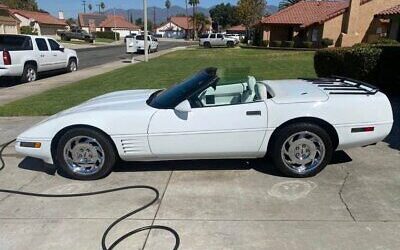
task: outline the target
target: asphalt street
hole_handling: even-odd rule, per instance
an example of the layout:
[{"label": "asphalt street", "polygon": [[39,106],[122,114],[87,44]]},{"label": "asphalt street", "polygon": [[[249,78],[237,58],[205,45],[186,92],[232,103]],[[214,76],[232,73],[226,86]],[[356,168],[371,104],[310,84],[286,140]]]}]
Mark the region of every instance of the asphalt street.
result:
[{"label": "asphalt street", "polygon": [[[95,49],[83,50],[79,50],[77,51],[80,62],[80,68],[82,69],[99,65],[114,61],[127,59],[131,59],[132,55],[126,54],[126,48],[124,44],[123,46],[107,47]],[[159,51],[169,49],[175,47],[182,46],[186,45],[181,42],[160,41],[159,46]],[[135,57],[141,54],[134,54]]]},{"label": "asphalt street", "polygon": [[[115,46],[101,47],[86,49],[76,50],[80,61],[79,65],[79,69],[83,69],[97,66],[116,61],[127,59],[131,59],[132,55],[126,53],[125,44],[120,46]],[[160,51],[176,47],[189,45],[182,42],[164,41],[159,41],[159,51]],[[5,88],[13,86],[20,84],[19,79],[9,78],[0,78],[0,88]],[[43,79],[54,76],[59,75],[65,73],[62,71],[54,71],[50,72],[40,73],[39,79]],[[134,54],[134,57],[140,56],[140,54]]]}]

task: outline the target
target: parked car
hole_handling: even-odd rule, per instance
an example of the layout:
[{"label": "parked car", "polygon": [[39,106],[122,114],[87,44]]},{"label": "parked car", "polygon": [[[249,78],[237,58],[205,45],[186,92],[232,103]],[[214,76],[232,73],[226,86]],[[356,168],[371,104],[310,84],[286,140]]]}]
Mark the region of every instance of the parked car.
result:
[{"label": "parked car", "polygon": [[0,77],[5,76],[20,77],[22,82],[31,82],[36,80],[39,73],[46,71],[65,69],[70,72],[77,71],[79,60],[76,51],[66,48],[53,39],[41,36],[17,35],[0,35],[0,52],[1,50],[3,60],[0,60]]},{"label": "parked car", "polygon": [[[159,42],[158,44],[158,39],[152,36],[153,35],[148,35],[148,48],[147,46],[148,53],[155,52],[159,51],[158,50]],[[134,38],[136,38],[136,44],[138,52],[144,52],[145,48],[144,43],[144,35],[138,35]]]},{"label": "parked car", "polygon": [[238,34],[226,34],[226,36],[232,38],[236,40],[236,44],[240,43],[241,39],[245,38],[244,37]]},{"label": "parked car", "polygon": [[387,97],[371,85],[343,78],[265,81],[258,81],[253,77],[249,77],[247,82],[220,83],[216,68],[208,68],[181,83],[164,90],[133,90],[110,93],[93,99],[49,118],[18,136],[15,150],[24,155],[42,159],[49,164],[53,163],[70,177],[85,180],[97,179],[105,176],[111,172],[118,159],[129,161],[145,161],[238,158],[264,158],[267,154],[272,158],[276,166],[286,175],[296,177],[306,177],[314,175],[321,171],[330,161],[334,151],[373,144],[382,140],[390,133],[393,123],[393,115],[391,105]]},{"label": "parked car", "polygon": [[226,35],[219,33],[213,33],[209,34],[204,34],[200,36],[199,41],[199,45],[204,47],[209,48],[217,46],[221,46],[234,47],[237,43],[236,39],[234,38],[227,37]]},{"label": "parked car", "polygon": [[61,40],[65,41],[69,41],[72,39],[82,40],[88,42],[93,43],[94,39],[95,41],[95,36],[92,34],[90,34],[86,31],[79,28],[72,28],[72,29],[68,31],[66,31],[68,30],[56,32],[61,38]]}]

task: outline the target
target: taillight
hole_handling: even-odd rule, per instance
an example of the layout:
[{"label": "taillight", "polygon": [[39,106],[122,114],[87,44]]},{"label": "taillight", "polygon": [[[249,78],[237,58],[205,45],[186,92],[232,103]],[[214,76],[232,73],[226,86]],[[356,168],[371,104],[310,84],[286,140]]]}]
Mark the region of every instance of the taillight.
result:
[{"label": "taillight", "polygon": [[6,50],[4,50],[3,53],[3,57],[4,65],[11,65],[11,58],[10,53]]}]

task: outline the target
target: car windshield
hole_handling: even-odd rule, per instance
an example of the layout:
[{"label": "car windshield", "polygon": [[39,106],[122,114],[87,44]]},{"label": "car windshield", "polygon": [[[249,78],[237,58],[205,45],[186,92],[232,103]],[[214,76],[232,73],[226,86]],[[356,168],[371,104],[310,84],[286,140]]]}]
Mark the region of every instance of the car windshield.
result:
[{"label": "car windshield", "polygon": [[159,90],[155,92],[151,95],[147,101],[147,104],[154,108],[163,109],[170,109],[175,108],[178,104],[187,99],[194,94],[207,88],[217,82],[218,78],[216,75],[217,68],[208,68],[187,79],[182,82],[164,90]]},{"label": "car windshield", "polygon": [[[144,35],[138,35],[137,37],[136,35],[136,40],[144,40]],[[150,38],[148,35],[148,40],[150,40]]]}]

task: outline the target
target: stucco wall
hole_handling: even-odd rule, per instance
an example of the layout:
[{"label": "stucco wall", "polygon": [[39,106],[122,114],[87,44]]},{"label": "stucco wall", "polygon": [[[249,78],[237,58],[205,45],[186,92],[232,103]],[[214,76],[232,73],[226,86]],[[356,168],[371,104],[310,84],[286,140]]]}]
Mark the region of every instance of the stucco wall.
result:
[{"label": "stucco wall", "polygon": [[337,42],[341,35],[342,31],[343,15],[340,15],[324,23],[322,38],[329,38],[334,40],[334,44],[337,44]]}]

